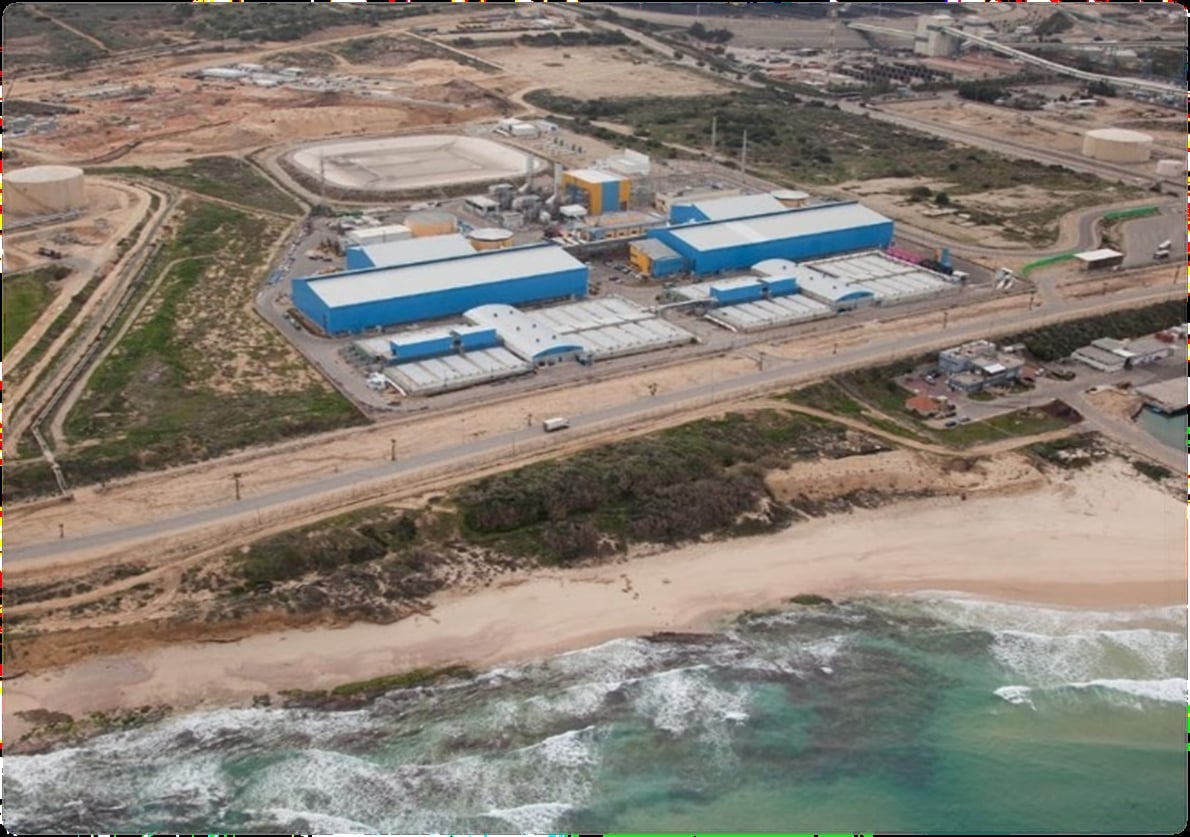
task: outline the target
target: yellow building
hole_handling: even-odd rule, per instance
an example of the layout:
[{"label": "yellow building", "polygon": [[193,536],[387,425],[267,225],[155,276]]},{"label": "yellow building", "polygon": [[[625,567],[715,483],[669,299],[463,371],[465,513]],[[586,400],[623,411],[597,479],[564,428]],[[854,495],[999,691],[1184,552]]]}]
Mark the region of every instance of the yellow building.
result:
[{"label": "yellow building", "polygon": [[600,215],[604,213],[626,210],[630,199],[631,181],[607,172],[591,169],[578,169],[564,172],[560,181],[566,203],[584,203],[591,215]]}]

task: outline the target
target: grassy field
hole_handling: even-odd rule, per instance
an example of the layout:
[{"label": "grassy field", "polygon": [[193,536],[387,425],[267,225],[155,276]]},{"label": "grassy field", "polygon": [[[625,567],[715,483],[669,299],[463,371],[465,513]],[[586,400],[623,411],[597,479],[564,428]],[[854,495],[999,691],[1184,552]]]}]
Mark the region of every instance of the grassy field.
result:
[{"label": "grassy field", "polygon": [[[872,409],[854,398],[836,380],[830,380],[799,389],[782,396],[788,401],[862,421],[874,428],[889,434],[921,442],[933,441],[926,430],[917,432],[900,423],[876,414]],[[915,426],[919,425],[903,410],[903,402],[908,395],[900,396],[879,385],[875,388],[866,392],[874,406],[879,406],[882,411],[894,415]]]},{"label": "grassy field", "polygon": [[252,208],[296,216],[302,213],[301,207],[290,197],[275,186],[251,164],[236,158],[216,156],[188,160],[187,165],[167,169],[139,167],[115,167],[95,169],[96,173],[109,173],[141,176]]},{"label": "grassy field", "polygon": [[220,205],[191,199],[182,206],[183,215],[171,240],[156,257],[150,275],[160,275],[160,285],[123,338],[93,373],[85,392],[68,416],[64,427],[73,447],[58,456],[71,484],[100,481],[128,473],[205,459],[248,446],[360,423],[363,419],[347,401],[328,388],[280,335],[250,312],[251,298],[267,267],[261,262],[266,245],[279,234],[283,222],[264,219]]},{"label": "grassy field", "polygon": [[717,146],[722,153],[736,153],[747,131],[749,169],[775,181],[807,187],[834,185],[848,181],[887,178],[926,178],[956,184],[946,190],[952,206],[962,209],[962,197],[1026,184],[1055,192],[1054,203],[1041,209],[1003,215],[973,212],[972,219],[982,223],[1010,222],[1034,243],[1041,244],[1057,237],[1056,219],[1069,210],[1143,194],[1132,187],[1119,186],[1059,167],[1005,157],[988,151],[969,148],[817,102],[773,90],[744,90],[728,95],[677,98],[629,98],[577,100],[538,90],[526,96],[527,100],[545,109],[578,118],[578,128],[590,130],[589,120],[606,120],[630,125],[641,139],[676,143],[700,149],[709,148],[712,117],[717,122]]},{"label": "grassy field", "polygon": [[1062,429],[1070,426],[1067,422],[1049,415],[1039,410],[1026,409],[977,422],[973,422],[936,432],[937,438],[945,443],[962,448],[1019,437],[1031,436]]},{"label": "grassy field", "polygon": [[9,351],[47,309],[58,294],[59,289],[55,283],[69,272],[67,268],[50,267],[37,269],[26,273],[4,276],[3,281],[3,325],[2,350],[5,357]]},{"label": "grassy field", "polygon": [[78,291],[73,294],[68,304],[58,315],[34,345],[22,357],[18,367],[4,369],[10,382],[22,380],[29,369],[35,366],[40,359],[49,349],[55,340],[64,333],[80,312],[83,306],[100,284],[102,277],[96,276],[91,279]]}]

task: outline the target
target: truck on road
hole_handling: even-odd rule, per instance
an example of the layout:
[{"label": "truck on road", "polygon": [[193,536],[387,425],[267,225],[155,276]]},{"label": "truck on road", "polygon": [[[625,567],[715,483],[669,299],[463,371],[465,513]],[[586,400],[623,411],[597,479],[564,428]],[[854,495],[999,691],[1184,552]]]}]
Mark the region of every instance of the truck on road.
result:
[{"label": "truck on road", "polygon": [[546,433],[558,431],[570,427],[569,419],[565,417],[554,417],[545,419],[542,424],[543,430]]}]

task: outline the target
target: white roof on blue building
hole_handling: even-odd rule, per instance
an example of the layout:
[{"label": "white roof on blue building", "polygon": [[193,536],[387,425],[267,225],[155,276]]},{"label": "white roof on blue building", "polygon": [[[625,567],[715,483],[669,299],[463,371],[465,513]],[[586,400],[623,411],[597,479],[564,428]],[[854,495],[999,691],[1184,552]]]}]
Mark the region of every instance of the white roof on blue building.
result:
[{"label": "white roof on blue building", "polygon": [[483,251],[471,251],[465,256],[418,264],[393,267],[379,267],[309,278],[308,287],[329,307],[340,307],[464,288],[525,277],[586,268],[583,264],[559,246],[549,243],[522,247]]},{"label": "white roof on blue building", "polygon": [[778,199],[769,194],[734,196],[694,202],[694,207],[711,221],[735,219],[783,211],[787,209]]},{"label": "white roof on blue building", "polygon": [[463,314],[465,318],[476,325],[497,329],[505,346],[518,356],[527,360],[533,360],[543,355],[568,351],[582,351],[584,347],[568,337],[561,336],[548,324],[510,305],[498,304],[489,304],[470,309]]},{"label": "white roof on blue building", "polygon": [[841,229],[861,227],[890,222],[888,218],[857,203],[851,202],[810,207],[802,209],[790,209],[772,214],[737,220],[681,225],[670,228],[671,234],[699,251],[710,251],[754,243],[827,233]]},{"label": "white roof on blue building", "polygon": [[465,236],[457,233],[443,235],[360,245],[361,249],[376,267],[384,267],[408,265],[467,255],[475,252],[475,248],[470,244]]},{"label": "white roof on blue building", "polygon": [[580,180],[590,183],[619,182],[623,177],[607,172],[595,169],[577,169],[567,171],[566,174]]}]

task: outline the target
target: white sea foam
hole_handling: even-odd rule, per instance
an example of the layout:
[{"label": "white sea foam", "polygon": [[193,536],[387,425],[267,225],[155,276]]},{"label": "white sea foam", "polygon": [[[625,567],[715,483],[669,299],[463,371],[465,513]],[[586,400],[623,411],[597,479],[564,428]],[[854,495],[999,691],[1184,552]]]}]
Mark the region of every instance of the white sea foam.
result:
[{"label": "white sea foam", "polygon": [[1186,637],[1174,633],[1144,629],[1085,632],[1055,636],[1016,630],[996,631],[991,653],[1000,664],[1040,685],[1059,682],[1085,681],[1099,678],[1149,676],[1167,677],[1185,671]]},{"label": "white sea foam", "polygon": [[[1003,686],[995,690],[994,694],[1009,703],[1037,708],[1033,697],[1041,698],[1073,690],[1081,692],[1096,689],[1103,689],[1133,698],[1140,698],[1163,703],[1186,704],[1189,696],[1187,679],[1167,678],[1154,680],[1112,679],[1100,679],[1081,682],[1073,682],[1043,687],[1033,687],[1018,685]],[[1129,704],[1140,708],[1141,704],[1133,702]]]},{"label": "white sea foam", "polygon": [[1016,705],[1026,705],[1032,708],[1036,708],[1030,696],[1032,689],[1031,687],[1018,685],[1012,685],[999,688],[995,690],[994,694],[1009,703]]},{"label": "white sea foam", "polygon": [[258,771],[247,795],[253,807],[261,809],[284,809],[298,805],[307,810],[333,811],[338,815],[360,822],[378,822],[391,810],[406,801],[404,791],[394,777],[372,762],[347,754],[316,749],[306,749],[291,757],[270,765]]},{"label": "white sea foam", "polygon": [[252,810],[248,814],[255,823],[288,827],[296,833],[304,833],[344,835],[377,833],[378,829],[371,825],[347,818],[319,812],[292,809],[280,807]]},{"label": "white sea foam", "polygon": [[963,627],[992,631],[1015,630],[1051,635],[1060,635],[1098,630],[1127,629],[1134,626],[1170,623],[1169,628],[1184,627],[1187,619],[1187,608],[1183,606],[1106,611],[1049,607],[989,600],[954,591],[921,591],[901,596],[887,596],[870,602],[873,606],[898,610],[902,603],[936,618]]},{"label": "white sea foam", "polygon": [[514,833],[550,833],[559,818],[574,807],[564,803],[546,802],[544,803],[533,803],[510,808],[495,808],[484,812],[486,816],[496,817],[510,824]]},{"label": "white sea foam", "polygon": [[1098,687],[1164,703],[1188,704],[1188,684],[1186,679],[1167,678],[1158,680],[1102,679],[1070,684],[1073,688],[1091,688]]},{"label": "white sea foam", "polygon": [[747,716],[747,691],[743,688],[736,692],[727,692],[712,685],[706,676],[708,666],[701,665],[666,671],[642,680],[640,694],[634,703],[636,710],[651,719],[654,726],[675,735],[680,735],[694,725],[707,725],[722,721],[731,716],[732,721]]}]

